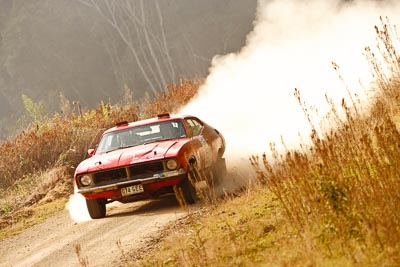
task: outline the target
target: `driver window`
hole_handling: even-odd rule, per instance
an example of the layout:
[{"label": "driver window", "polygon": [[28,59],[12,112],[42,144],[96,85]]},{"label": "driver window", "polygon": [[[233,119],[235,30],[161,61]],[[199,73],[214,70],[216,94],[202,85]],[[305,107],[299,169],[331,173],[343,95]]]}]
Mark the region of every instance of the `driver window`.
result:
[{"label": "driver window", "polygon": [[186,119],[189,130],[190,131],[192,136],[198,136],[200,133],[202,129],[203,125],[198,121],[194,119]]}]

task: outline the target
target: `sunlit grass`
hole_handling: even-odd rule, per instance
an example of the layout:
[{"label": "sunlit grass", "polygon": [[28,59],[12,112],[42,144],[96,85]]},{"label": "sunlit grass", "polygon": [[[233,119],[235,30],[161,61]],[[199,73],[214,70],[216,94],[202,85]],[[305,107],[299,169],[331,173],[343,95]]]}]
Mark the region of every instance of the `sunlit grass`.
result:
[{"label": "sunlit grass", "polygon": [[10,215],[5,215],[1,216],[0,221],[0,241],[4,238],[10,237],[18,234],[35,225],[44,221],[48,218],[56,214],[65,209],[65,205],[69,199],[65,197],[60,197],[50,202],[37,204],[27,207],[21,208],[14,212]]},{"label": "sunlit grass", "polygon": [[[166,229],[166,238],[143,258],[125,262],[127,266],[354,266],[357,262],[342,244],[335,239],[331,239],[330,249],[327,249],[326,243],[321,242],[315,228],[311,225],[305,228],[300,232],[288,222],[285,210],[280,202],[268,188],[262,187],[253,187],[239,197],[226,199],[216,207],[206,206],[202,211],[189,216],[186,222],[182,224],[175,224]],[[386,252],[386,257],[374,247],[361,257],[357,259],[361,266],[377,265],[395,263],[394,250]],[[363,253],[360,249],[359,254]]]}]

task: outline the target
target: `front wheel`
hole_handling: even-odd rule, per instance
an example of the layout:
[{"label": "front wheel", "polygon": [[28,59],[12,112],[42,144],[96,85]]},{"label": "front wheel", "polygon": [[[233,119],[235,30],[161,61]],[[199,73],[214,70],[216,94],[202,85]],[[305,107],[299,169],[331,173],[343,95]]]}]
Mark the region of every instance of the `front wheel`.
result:
[{"label": "front wheel", "polygon": [[[188,177],[181,181],[177,186],[175,193],[175,195],[178,200],[181,204],[188,204],[190,205],[195,203],[197,199],[197,194],[196,189],[190,178],[190,174],[189,173]],[[182,199],[184,203],[181,203]]]},{"label": "front wheel", "polygon": [[87,208],[90,216],[93,220],[94,219],[104,218],[106,214],[106,205],[104,199],[86,199]]}]

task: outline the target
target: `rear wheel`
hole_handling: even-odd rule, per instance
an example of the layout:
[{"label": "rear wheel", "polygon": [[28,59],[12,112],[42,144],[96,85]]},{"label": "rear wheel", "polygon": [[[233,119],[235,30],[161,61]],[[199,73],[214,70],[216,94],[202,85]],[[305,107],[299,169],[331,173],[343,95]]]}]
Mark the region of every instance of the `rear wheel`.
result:
[{"label": "rear wheel", "polygon": [[106,214],[106,207],[105,200],[103,199],[86,199],[87,208],[90,216],[93,220],[94,219],[104,218]]},{"label": "rear wheel", "polygon": [[213,179],[215,184],[219,184],[223,179],[226,174],[227,170],[226,165],[225,158],[220,157],[214,165],[212,169]]}]

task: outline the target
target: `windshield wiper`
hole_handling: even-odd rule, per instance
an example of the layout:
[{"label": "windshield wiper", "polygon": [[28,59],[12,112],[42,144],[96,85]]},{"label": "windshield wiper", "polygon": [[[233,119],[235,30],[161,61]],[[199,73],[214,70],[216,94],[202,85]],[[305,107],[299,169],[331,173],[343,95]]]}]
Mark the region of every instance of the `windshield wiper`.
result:
[{"label": "windshield wiper", "polygon": [[122,146],[117,149],[123,149],[135,146],[136,145],[130,145],[128,146]]},{"label": "windshield wiper", "polygon": [[107,153],[120,149],[121,148],[116,148],[112,149],[104,152]]},{"label": "windshield wiper", "polygon": [[157,140],[153,140],[143,143],[143,145],[145,145],[150,144],[156,142],[163,141],[163,139],[155,139]]},{"label": "windshield wiper", "polygon": [[108,153],[116,150],[123,149],[135,146],[137,145],[130,145],[128,146],[123,146],[109,150],[104,153]]}]

